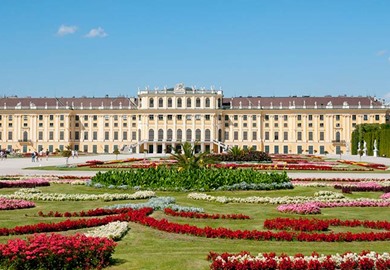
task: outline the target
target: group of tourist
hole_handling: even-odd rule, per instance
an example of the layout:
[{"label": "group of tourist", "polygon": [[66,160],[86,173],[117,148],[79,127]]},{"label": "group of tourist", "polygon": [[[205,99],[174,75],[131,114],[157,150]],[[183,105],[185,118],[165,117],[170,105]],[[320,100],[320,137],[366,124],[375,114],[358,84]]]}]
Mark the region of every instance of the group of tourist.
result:
[{"label": "group of tourist", "polygon": [[48,160],[49,154],[49,150],[45,150],[47,151],[45,153],[42,149],[39,153],[36,151],[32,151],[31,155],[32,159],[32,162],[37,162],[42,161],[43,156],[47,157],[46,158],[46,160]]},{"label": "group of tourist", "polygon": [[5,150],[0,150],[0,160],[3,160],[7,158],[7,151]]}]

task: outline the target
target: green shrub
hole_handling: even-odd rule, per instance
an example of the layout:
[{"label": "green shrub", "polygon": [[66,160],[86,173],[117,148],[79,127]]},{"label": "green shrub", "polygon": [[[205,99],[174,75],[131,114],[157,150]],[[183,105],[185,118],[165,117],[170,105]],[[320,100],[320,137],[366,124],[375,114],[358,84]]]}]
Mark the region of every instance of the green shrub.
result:
[{"label": "green shrub", "polygon": [[92,184],[98,183],[107,186],[112,185],[116,186],[127,185],[130,187],[139,187],[143,189],[166,190],[215,190],[223,186],[229,186],[243,182],[257,184],[287,183],[290,182],[286,172],[261,172],[250,169],[194,169],[182,170],[173,168],[161,167],[156,168],[138,169],[127,171],[116,171],[114,170],[103,173],[99,172],[92,178]]}]

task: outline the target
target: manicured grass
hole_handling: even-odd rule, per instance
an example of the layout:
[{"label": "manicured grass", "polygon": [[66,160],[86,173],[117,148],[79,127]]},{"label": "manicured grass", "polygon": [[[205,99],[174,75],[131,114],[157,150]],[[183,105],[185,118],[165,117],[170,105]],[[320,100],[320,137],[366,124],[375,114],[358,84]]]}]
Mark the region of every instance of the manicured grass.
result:
[{"label": "manicured grass", "polygon": [[[115,264],[107,269],[209,269],[209,262],[205,261],[209,251],[236,253],[245,250],[255,254],[261,252],[270,252],[294,254],[298,253],[309,254],[315,251],[326,254],[341,253],[348,251],[359,252],[367,249],[379,252],[389,252],[390,241],[383,242],[321,243],[237,240],[223,239],[210,239],[199,237],[162,232],[136,223],[131,223],[129,233],[119,242],[114,254]],[[152,216],[159,219],[163,218],[183,224],[187,223],[198,226],[224,227],[234,229],[263,230],[263,223],[265,219],[279,217],[303,217],[298,215],[278,213],[275,205],[245,204],[232,203],[228,204],[191,200],[187,198],[188,193],[180,192],[157,192],[157,196],[172,196],[176,198],[176,203],[183,206],[203,207],[207,213],[223,213],[227,214],[240,213],[251,216],[251,220],[227,220],[189,219],[178,217],[166,216],[162,211],[155,211]],[[146,200],[122,201],[109,202],[97,201],[75,202],[48,202],[36,201],[36,208],[0,212],[0,227],[10,227],[41,222],[58,222],[67,218],[42,218],[37,215],[37,211],[57,211],[61,212],[86,210],[104,206],[129,202],[145,202]],[[390,214],[389,208],[375,208],[342,208],[322,209],[322,214],[308,217],[371,220],[389,220]],[[293,190],[259,191],[208,192],[213,195],[241,197],[254,196],[312,196],[317,190],[335,190],[329,187],[316,188],[312,187],[298,187]],[[83,186],[74,186],[66,184],[53,184],[49,187],[38,188],[44,192],[83,193],[94,194],[105,193],[134,192],[129,191],[106,189],[99,189]],[[346,231],[360,232],[372,230],[361,228],[329,227],[334,232]],[[378,198],[380,193],[373,192],[367,193],[361,192],[347,195],[351,197],[361,197]],[[7,237],[0,237],[0,242],[6,242],[6,240],[26,236],[11,236]],[[1,194],[12,193],[18,189],[0,189]],[[70,231],[65,234],[75,233]]]}]

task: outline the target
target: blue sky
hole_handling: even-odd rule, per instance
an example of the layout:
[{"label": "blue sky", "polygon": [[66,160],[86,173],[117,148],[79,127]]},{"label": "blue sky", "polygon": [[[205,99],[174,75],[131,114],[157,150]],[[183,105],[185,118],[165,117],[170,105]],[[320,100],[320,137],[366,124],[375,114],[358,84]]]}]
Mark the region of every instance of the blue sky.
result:
[{"label": "blue sky", "polygon": [[336,0],[320,1],[200,0],[176,1],[172,0],[120,1],[59,1],[1,0],[0,5],[0,95],[35,96],[114,96],[121,95],[136,96],[138,88],[171,87],[180,82],[190,86],[223,88],[225,96],[275,96],[306,95],[316,96],[331,95],[374,95],[381,98],[390,98],[390,1],[340,1]]}]

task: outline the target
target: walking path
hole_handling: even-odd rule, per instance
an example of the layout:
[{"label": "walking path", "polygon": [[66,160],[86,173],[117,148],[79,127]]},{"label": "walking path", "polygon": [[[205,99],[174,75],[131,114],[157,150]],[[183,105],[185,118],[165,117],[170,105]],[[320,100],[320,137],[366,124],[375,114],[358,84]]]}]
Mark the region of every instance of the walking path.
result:
[{"label": "walking path", "polygon": [[[63,157],[50,157],[47,161],[44,156],[40,162],[32,162],[32,158],[10,158],[0,161],[0,176],[9,175],[65,175],[88,176],[94,176],[97,171],[66,171],[56,170],[55,171],[23,169],[29,167],[51,166],[64,165],[67,160]],[[287,171],[288,175],[293,178],[363,178],[375,178],[390,179],[390,170],[383,173],[373,173],[367,172],[363,173],[355,172],[299,172]],[[83,163],[89,160],[99,160],[106,161],[115,159],[115,155],[111,154],[105,155],[92,155],[75,157],[75,158],[70,157],[68,163],[71,164]],[[390,166],[390,158],[372,157],[361,157],[361,161],[377,163],[385,164],[386,166]],[[166,156],[163,154],[158,155],[154,154],[129,154],[120,154],[117,159],[133,158],[156,157],[161,157]],[[342,159],[357,161],[360,161],[360,156],[352,156],[342,155]],[[328,155],[329,158],[339,159],[340,155]]]}]

